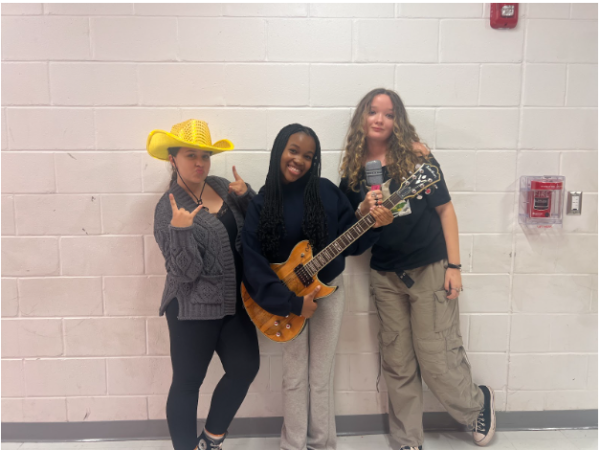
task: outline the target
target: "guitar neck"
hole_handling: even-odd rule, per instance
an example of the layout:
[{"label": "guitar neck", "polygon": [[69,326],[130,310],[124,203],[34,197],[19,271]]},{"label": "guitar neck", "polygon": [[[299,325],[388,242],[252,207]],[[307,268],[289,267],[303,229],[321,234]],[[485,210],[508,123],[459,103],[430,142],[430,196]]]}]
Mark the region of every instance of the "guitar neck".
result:
[{"label": "guitar neck", "polygon": [[[311,261],[304,266],[308,273],[311,277],[315,275],[338,256],[347,248],[371,228],[373,227],[376,221],[374,217],[369,213],[332,242],[315,256]],[[385,201],[381,204],[389,210],[402,201],[405,196],[401,194],[402,189],[394,193]]]}]

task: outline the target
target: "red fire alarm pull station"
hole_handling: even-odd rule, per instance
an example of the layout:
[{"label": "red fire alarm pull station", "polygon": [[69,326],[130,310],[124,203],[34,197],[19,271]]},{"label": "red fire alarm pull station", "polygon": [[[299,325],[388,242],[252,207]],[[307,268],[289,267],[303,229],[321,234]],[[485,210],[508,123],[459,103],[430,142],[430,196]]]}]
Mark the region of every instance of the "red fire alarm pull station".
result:
[{"label": "red fire alarm pull station", "polygon": [[565,176],[521,176],[520,183],[520,192],[519,223],[528,227],[545,228],[562,227],[562,213],[564,198]]},{"label": "red fire alarm pull station", "polygon": [[506,28],[510,29],[516,27],[518,20],[518,3],[491,3],[490,18],[490,24],[492,28],[497,29]]}]

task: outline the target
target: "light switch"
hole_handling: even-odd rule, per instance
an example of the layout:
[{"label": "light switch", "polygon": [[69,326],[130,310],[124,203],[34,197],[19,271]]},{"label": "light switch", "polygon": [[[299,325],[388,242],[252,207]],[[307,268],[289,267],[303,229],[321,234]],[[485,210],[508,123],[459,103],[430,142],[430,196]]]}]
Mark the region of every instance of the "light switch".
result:
[{"label": "light switch", "polygon": [[567,208],[567,215],[581,215],[582,201],[582,191],[568,191]]}]

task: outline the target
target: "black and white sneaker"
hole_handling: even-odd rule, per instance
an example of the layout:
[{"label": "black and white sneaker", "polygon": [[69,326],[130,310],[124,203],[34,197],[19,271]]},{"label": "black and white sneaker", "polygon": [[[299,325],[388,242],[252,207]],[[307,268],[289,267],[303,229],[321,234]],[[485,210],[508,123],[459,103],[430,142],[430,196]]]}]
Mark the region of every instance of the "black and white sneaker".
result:
[{"label": "black and white sneaker", "polygon": [[195,450],[223,450],[223,443],[225,439],[226,435],[221,438],[217,440],[208,436],[205,430],[203,430],[198,440],[198,444]]},{"label": "black and white sneaker", "polygon": [[496,425],[494,393],[490,387],[482,385],[480,387],[484,395],[484,405],[480,412],[473,429],[473,438],[476,445],[481,446],[486,446],[492,439],[495,433]]},{"label": "black and white sneaker", "polygon": [[422,446],[403,446],[398,450],[422,450]]}]

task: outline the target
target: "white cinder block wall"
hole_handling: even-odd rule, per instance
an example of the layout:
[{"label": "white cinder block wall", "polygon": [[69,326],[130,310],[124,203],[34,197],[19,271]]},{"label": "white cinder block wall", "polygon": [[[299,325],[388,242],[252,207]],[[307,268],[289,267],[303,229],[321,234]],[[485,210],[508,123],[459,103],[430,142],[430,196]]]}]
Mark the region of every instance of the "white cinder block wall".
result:
[{"label": "white cinder block wall", "polygon": [[[413,124],[443,165],[458,214],[465,289],[461,299],[463,333],[476,381],[496,388],[499,410],[552,410],[597,408],[597,358],[598,24],[597,4],[522,4],[516,30],[491,30],[487,4],[2,4],[2,421],[9,422],[140,420],[163,418],[170,375],[166,323],[157,313],[164,277],[164,264],[152,234],[153,208],[170,178],[168,166],[147,156],[144,146],[148,132],[193,117],[209,122],[213,139],[230,138],[238,151],[214,157],[212,173],[231,177],[232,164],[257,189],[264,183],[272,141],[281,126],[297,121],[312,126],[320,136],[325,155],[324,176],[336,181],[340,152],[354,105],[369,89],[381,86],[396,89],[405,101]],[[378,324],[368,289],[368,256],[350,260],[344,276],[347,303],[336,365],[337,414],[378,414],[387,411],[386,392],[376,393]],[[523,230],[517,223],[518,176],[523,175],[565,174],[569,190],[584,190],[583,216],[565,216],[563,230]],[[281,416],[281,348],[261,338],[261,369],[239,414],[246,417]],[[215,361],[201,390],[200,417],[205,416],[210,395],[223,370]],[[439,403],[427,392],[426,410],[439,410]]]}]

